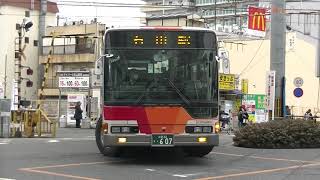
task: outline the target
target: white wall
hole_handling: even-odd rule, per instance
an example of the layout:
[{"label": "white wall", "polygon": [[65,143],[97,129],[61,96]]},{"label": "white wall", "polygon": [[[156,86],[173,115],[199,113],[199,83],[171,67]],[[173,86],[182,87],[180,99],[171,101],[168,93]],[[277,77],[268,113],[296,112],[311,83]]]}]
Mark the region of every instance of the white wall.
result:
[{"label": "white wall", "polygon": [[[290,106],[297,106],[304,111],[307,107],[313,109],[317,107],[317,98],[319,87],[320,89],[318,80],[315,76],[315,59],[316,47],[313,45],[301,39],[296,39],[295,43],[295,47],[293,51],[286,51],[286,104]],[[238,45],[229,43],[225,44],[225,48],[227,48],[229,52],[231,73],[236,74],[241,74],[240,79],[249,79],[249,94],[265,94],[266,83],[266,73],[270,68],[270,40],[253,40],[251,41],[240,41],[246,45]],[[304,95],[300,98],[294,97],[293,92],[295,87],[293,83],[295,77],[299,77],[303,78],[304,82],[303,86],[301,87],[304,91]],[[239,40],[234,42],[239,43]],[[301,109],[301,113],[304,113]]]},{"label": "white wall", "polygon": [[[28,11],[28,9],[21,8],[9,6],[1,6],[0,10],[3,15],[0,15],[0,27],[1,31],[0,36],[1,43],[0,44],[0,82],[4,82],[5,62],[5,58],[7,54],[7,80],[6,97],[11,98],[12,81],[14,78],[14,74],[15,68],[14,64],[15,58],[14,59],[15,49],[15,38],[19,36],[16,30],[16,23],[21,23],[25,15],[25,11]],[[34,86],[31,88],[25,88],[25,81],[22,82],[21,87],[21,93],[22,99],[37,99],[37,87],[38,76],[37,78],[38,70],[38,46],[34,46],[34,40],[39,40],[39,11],[30,11],[30,18],[33,22],[33,26],[30,31],[25,33],[25,37],[29,37],[29,44],[27,44],[24,54],[26,55],[26,60],[22,60],[22,66],[30,66],[34,72],[32,76],[26,76],[26,69],[23,69],[21,76],[25,78],[29,78],[34,82]],[[46,25],[55,25],[55,15],[51,13],[48,13],[46,19]]]}]

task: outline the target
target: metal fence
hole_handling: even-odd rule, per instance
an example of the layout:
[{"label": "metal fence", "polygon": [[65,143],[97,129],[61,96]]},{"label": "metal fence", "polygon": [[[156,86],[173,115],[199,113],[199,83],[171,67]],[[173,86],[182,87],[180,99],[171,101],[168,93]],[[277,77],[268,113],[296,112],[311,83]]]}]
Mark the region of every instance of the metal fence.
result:
[{"label": "metal fence", "polygon": [[289,106],[291,113],[292,116],[303,116],[309,108],[310,110],[311,108],[311,113],[315,116],[320,116],[320,108],[314,107],[309,107],[293,106]]},{"label": "metal fence", "polygon": [[[53,99],[51,100],[41,100],[40,102],[41,106],[40,106],[43,111],[47,114],[48,118],[52,119],[50,120],[58,121],[59,117],[59,113],[61,117],[61,115],[66,115],[67,113],[67,100],[65,99],[60,100],[60,109],[59,106],[59,100]],[[34,100],[35,101],[31,101],[31,108],[36,108],[37,106],[38,101]]]}]

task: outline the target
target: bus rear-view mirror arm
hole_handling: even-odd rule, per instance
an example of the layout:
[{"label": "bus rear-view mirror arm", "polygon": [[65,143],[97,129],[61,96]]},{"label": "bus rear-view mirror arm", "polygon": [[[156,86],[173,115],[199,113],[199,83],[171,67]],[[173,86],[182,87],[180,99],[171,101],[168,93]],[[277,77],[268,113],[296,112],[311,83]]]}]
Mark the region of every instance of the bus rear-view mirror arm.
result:
[{"label": "bus rear-view mirror arm", "polygon": [[111,58],[115,55],[111,54],[103,54],[105,55],[100,55],[100,56],[95,62],[95,74],[97,75],[101,75],[102,73],[101,71],[102,61],[104,57],[109,58]]}]

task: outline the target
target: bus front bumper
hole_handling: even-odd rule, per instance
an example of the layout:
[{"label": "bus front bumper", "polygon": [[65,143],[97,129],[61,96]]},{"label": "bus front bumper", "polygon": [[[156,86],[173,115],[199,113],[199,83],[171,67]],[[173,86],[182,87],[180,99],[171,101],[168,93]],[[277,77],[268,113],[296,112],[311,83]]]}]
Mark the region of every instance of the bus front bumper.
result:
[{"label": "bus front bumper", "polygon": [[[219,144],[219,135],[217,134],[192,134],[174,135],[173,138],[173,144],[171,145],[153,145],[152,142],[152,135],[143,135],[113,134],[105,134],[104,136],[103,134],[103,139],[104,145],[109,147],[116,146],[120,147],[121,146],[137,146],[154,147],[152,146],[159,147],[169,147],[188,146],[218,146]],[[199,138],[205,138],[207,142],[199,142]],[[125,138],[125,142],[123,141]]]}]

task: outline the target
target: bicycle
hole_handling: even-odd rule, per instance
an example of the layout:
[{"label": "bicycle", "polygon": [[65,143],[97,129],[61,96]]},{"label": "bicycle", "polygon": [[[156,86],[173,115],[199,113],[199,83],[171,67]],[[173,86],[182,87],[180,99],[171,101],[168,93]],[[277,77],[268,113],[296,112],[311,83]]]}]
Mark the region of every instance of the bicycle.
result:
[{"label": "bicycle", "polygon": [[231,135],[231,134],[233,130],[232,126],[231,121],[228,121],[225,125],[224,129],[222,126],[222,122],[220,122],[220,132],[225,132],[229,135]]}]

